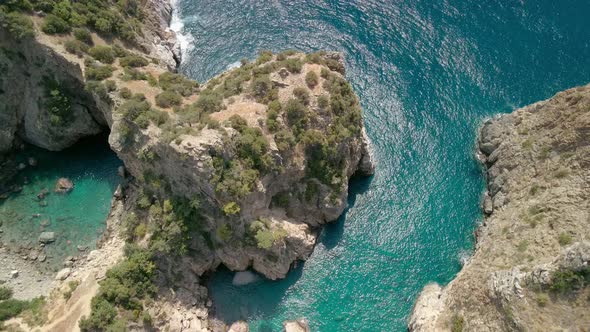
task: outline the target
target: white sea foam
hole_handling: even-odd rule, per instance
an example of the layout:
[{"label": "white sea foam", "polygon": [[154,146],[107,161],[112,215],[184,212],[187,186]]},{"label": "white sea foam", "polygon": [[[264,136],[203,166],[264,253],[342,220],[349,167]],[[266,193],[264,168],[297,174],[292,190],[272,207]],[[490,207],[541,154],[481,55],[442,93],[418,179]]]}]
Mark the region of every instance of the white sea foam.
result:
[{"label": "white sea foam", "polygon": [[235,68],[239,68],[241,66],[241,62],[239,61],[235,61],[237,62],[232,63],[227,66],[226,70],[230,70]]},{"label": "white sea foam", "polygon": [[172,19],[170,25],[170,30],[175,31],[181,50],[183,60],[186,54],[191,50],[193,46],[194,38],[191,34],[184,31],[184,23],[180,16],[180,10],[178,6],[178,0],[171,0],[171,4],[173,8],[173,12]]}]

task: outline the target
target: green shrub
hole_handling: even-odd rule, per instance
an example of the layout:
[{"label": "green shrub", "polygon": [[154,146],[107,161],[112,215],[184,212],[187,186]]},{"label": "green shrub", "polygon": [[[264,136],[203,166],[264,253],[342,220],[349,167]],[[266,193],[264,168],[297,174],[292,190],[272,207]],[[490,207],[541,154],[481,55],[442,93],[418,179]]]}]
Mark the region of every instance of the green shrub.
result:
[{"label": "green shrub", "polygon": [[451,331],[454,332],[459,332],[463,331],[464,325],[464,318],[460,315],[456,314],[452,317],[451,324]]},{"label": "green shrub", "polygon": [[327,68],[322,67],[320,72],[320,76],[326,80],[330,78],[332,74],[331,73]]},{"label": "green shrub", "polygon": [[558,241],[561,246],[565,246],[571,244],[572,242],[572,238],[570,234],[564,232],[559,234]]},{"label": "green shrub", "polygon": [[228,242],[230,240],[232,235],[232,231],[229,225],[228,224],[224,224],[218,228],[216,232],[219,239],[220,239],[224,242]]},{"label": "green shrub", "polygon": [[126,67],[125,66],[123,76],[122,74],[121,79],[125,81],[138,80],[147,80],[148,78],[147,74],[135,68],[130,67]]},{"label": "green shrub", "polygon": [[553,272],[551,276],[550,290],[557,293],[566,293],[579,290],[587,286],[590,282],[590,267],[586,267],[581,270],[576,271],[567,269],[563,269],[559,270]]},{"label": "green shrub", "polygon": [[121,67],[135,67],[133,68],[146,66],[149,64],[148,60],[140,56],[134,55],[129,55],[119,59]]},{"label": "green shrub", "polygon": [[87,29],[83,28],[77,28],[73,29],[73,34],[75,38],[75,39],[88,45],[93,45],[93,42],[92,37],[90,33]]},{"label": "green shrub", "polygon": [[290,151],[295,144],[295,139],[291,131],[287,130],[281,130],[275,134],[275,141],[279,150],[279,151],[283,152]]},{"label": "green shrub", "polygon": [[13,299],[8,299],[0,302],[0,321],[4,321],[9,319],[15,317],[28,308],[29,304],[29,301],[24,301]]},{"label": "green shrub", "polygon": [[114,69],[112,66],[108,65],[96,65],[92,66],[87,66],[85,70],[85,75],[87,80],[101,81],[112,76]]},{"label": "green shrub", "polygon": [[527,250],[529,244],[527,240],[521,240],[517,246],[517,249],[519,252],[523,252]]},{"label": "green shrub", "polygon": [[183,99],[181,95],[175,92],[169,91],[165,91],[155,96],[156,105],[163,108],[168,108],[174,106],[178,106],[182,104]]},{"label": "green shrub", "polygon": [[108,93],[113,92],[117,89],[117,87],[116,82],[112,80],[108,80],[104,82],[105,87]]},{"label": "green shrub", "polygon": [[0,24],[6,27],[12,37],[17,40],[22,40],[26,39],[33,38],[35,34],[34,27],[32,20],[27,16],[17,12],[10,12],[6,14],[2,13],[0,6]]},{"label": "green shrub", "polygon": [[107,330],[108,327],[113,323],[117,316],[117,311],[116,307],[104,298],[99,296],[95,296],[91,301],[91,313],[89,318],[84,317],[81,319],[79,324],[80,330],[84,332],[101,331]]},{"label": "green shrub", "polygon": [[115,58],[115,53],[111,47],[107,46],[98,45],[93,47],[88,50],[88,52],[92,57],[101,62],[107,64],[111,64],[114,62]]},{"label": "green shrub", "polygon": [[549,296],[545,293],[539,293],[541,294],[537,294],[537,304],[541,307],[545,307],[549,301]]},{"label": "green shrub", "polygon": [[255,78],[251,84],[250,89],[253,97],[255,97],[258,102],[263,102],[272,89],[272,83],[268,75],[264,75]]},{"label": "green shrub", "polygon": [[222,210],[223,210],[224,214],[229,216],[232,215],[238,214],[240,211],[241,210],[239,205],[235,202],[232,202],[225,204]]},{"label": "green shrub", "polygon": [[169,72],[164,72],[159,76],[158,80],[160,87],[164,90],[171,90],[176,92],[186,97],[187,97],[198,91],[199,86],[197,82],[189,79],[182,75]]},{"label": "green shrub", "polygon": [[305,79],[306,83],[310,89],[312,89],[316,86],[318,85],[319,81],[318,75],[313,71],[310,71],[306,74]]},{"label": "green shrub", "polygon": [[1,286],[0,289],[0,301],[6,300],[11,298],[13,294],[13,290],[5,286]]},{"label": "green shrub", "polygon": [[250,224],[248,232],[253,235],[256,242],[258,248],[267,250],[271,248],[275,243],[282,240],[287,236],[287,232],[281,228],[273,230],[265,224],[270,224],[259,220],[257,220]]},{"label": "green shrub", "polygon": [[44,19],[43,23],[41,27],[42,31],[48,34],[58,34],[67,33],[71,31],[71,27],[70,23],[64,20],[64,19],[53,14],[48,14]]},{"label": "green shrub", "polygon": [[321,95],[317,98],[318,106],[319,108],[323,110],[327,109],[329,105],[329,99],[325,95]]},{"label": "green shrub", "polygon": [[71,109],[71,100],[70,93],[57,81],[49,77],[45,77],[43,81],[45,92],[45,101],[44,105],[49,115],[49,118],[52,125],[59,126],[64,124],[66,120],[72,116]]},{"label": "green shrub", "polygon": [[290,58],[284,61],[285,67],[289,72],[294,73],[300,73],[302,69],[302,63],[300,59]]},{"label": "green shrub", "polygon": [[72,40],[68,40],[64,43],[64,47],[68,53],[74,54],[80,57],[81,57],[88,51],[89,47],[89,46],[84,43],[79,41],[80,40],[70,39]]},{"label": "green shrub", "polygon": [[132,93],[131,90],[126,87],[122,87],[119,92],[120,97],[121,97],[125,99],[130,99],[132,97]]},{"label": "green shrub", "polygon": [[307,122],[307,116],[306,114],[307,110],[304,104],[300,100],[296,99],[290,99],[287,103],[284,108],[286,116],[287,123],[289,126],[294,127],[293,130],[298,136],[304,128]]},{"label": "green shrub", "polygon": [[310,97],[309,92],[306,88],[302,87],[298,87],[293,90],[293,92],[294,96],[305,105],[308,105],[310,101]]},{"label": "green shrub", "polygon": [[260,51],[259,55],[256,61],[256,65],[260,65],[272,60],[272,55],[273,57],[272,51],[266,50],[262,50],[264,51]]},{"label": "green shrub", "polygon": [[64,293],[63,292],[63,296],[66,301],[70,299],[73,293],[77,288],[80,284],[80,281],[78,280],[71,280],[73,281],[69,281],[67,285],[68,287]]},{"label": "green shrub", "polygon": [[214,92],[209,90],[204,90],[199,96],[199,97],[195,103],[195,106],[202,110],[203,112],[208,113],[213,113],[221,110],[222,106],[222,97],[218,94]]}]

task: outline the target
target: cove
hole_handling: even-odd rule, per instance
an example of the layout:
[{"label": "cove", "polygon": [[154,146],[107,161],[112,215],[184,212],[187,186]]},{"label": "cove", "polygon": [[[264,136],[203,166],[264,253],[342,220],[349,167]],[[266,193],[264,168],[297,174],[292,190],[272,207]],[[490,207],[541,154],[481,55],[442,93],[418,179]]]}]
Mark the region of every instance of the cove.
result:
[{"label": "cove", "polygon": [[352,185],[350,207],[337,222],[326,227],[311,258],[293,270],[285,280],[273,282],[262,279],[246,286],[231,286],[233,273],[223,269],[212,276],[209,286],[217,315],[228,322],[238,319],[249,319],[253,331],[282,331],[282,320],[306,317],[314,331],[405,331],[407,318],[418,293],[427,282],[448,283],[460,269],[462,258],[468,256],[473,247],[473,232],[481,218],[479,204],[483,186],[483,173],[473,157],[477,128],[483,119],[549,97],[558,91],[590,81],[590,27],[587,23],[590,2],[579,0],[564,3],[552,1],[431,1],[337,1],[331,0],[281,1],[226,1],[178,0],[175,27],[182,32],[184,59],[180,71],[200,81],[207,80],[245,57],[253,59],[260,49],[282,50],[292,48],[308,52],[324,49],[342,51],[346,57],[347,77],[362,101],[365,122],[378,162],[376,175],[370,181],[355,181]]},{"label": "cove", "polygon": [[[47,261],[37,263],[40,269],[48,271],[56,271],[62,267],[63,260],[68,256],[75,256],[85,247],[91,250],[95,248],[96,241],[105,229],[106,218],[110,209],[112,196],[119,182],[117,169],[122,163],[108,145],[106,136],[103,135],[84,139],[72,147],[59,152],[51,152],[28,145],[17,157],[19,163],[27,164],[28,157],[34,157],[38,164],[34,167],[29,166],[18,174],[14,180],[15,185],[22,186],[22,191],[11,195],[0,202],[0,218],[2,222],[0,240],[11,249],[24,248],[39,248],[38,238],[41,232],[54,232],[56,236],[55,242],[44,246],[44,252],[47,257]],[[53,192],[57,180],[62,177],[70,178],[74,183],[74,190],[67,194],[60,194]],[[49,192],[46,198],[40,201],[36,195],[46,188]]]}]

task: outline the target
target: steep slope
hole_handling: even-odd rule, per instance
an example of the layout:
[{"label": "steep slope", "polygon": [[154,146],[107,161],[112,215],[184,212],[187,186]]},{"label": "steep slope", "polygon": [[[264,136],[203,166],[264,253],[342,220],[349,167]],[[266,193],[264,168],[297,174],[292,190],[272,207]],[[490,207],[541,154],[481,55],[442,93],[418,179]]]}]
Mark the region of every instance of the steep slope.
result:
[{"label": "steep slope", "polygon": [[582,330],[590,326],[589,301],[590,220],[589,209],[590,187],[590,85],[560,92],[551,99],[539,102],[487,121],[481,129],[479,143],[480,157],[486,168],[487,189],[482,206],[487,216],[477,232],[477,244],[475,254],[451,283],[442,289],[437,285],[428,285],[417,300],[409,325],[410,331],[500,331],[505,330],[528,331]]}]

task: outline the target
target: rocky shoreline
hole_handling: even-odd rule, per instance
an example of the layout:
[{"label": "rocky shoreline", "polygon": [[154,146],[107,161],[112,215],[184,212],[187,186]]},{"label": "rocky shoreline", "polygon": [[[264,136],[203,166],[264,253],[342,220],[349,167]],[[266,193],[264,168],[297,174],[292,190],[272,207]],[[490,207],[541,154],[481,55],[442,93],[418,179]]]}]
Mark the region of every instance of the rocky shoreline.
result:
[{"label": "rocky shoreline", "polygon": [[590,293],[581,276],[587,273],[590,260],[590,250],[588,220],[588,200],[590,196],[590,180],[587,175],[590,162],[589,118],[587,113],[590,108],[590,85],[563,91],[551,98],[486,121],[481,129],[478,142],[479,158],[485,167],[487,189],[482,201],[482,209],[487,216],[476,232],[477,243],[474,255],[451,283],[444,287],[434,284],[426,286],[417,300],[408,324],[410,331],[570,330],[589,325],[587,313],[590,305],[584,298]]}]

